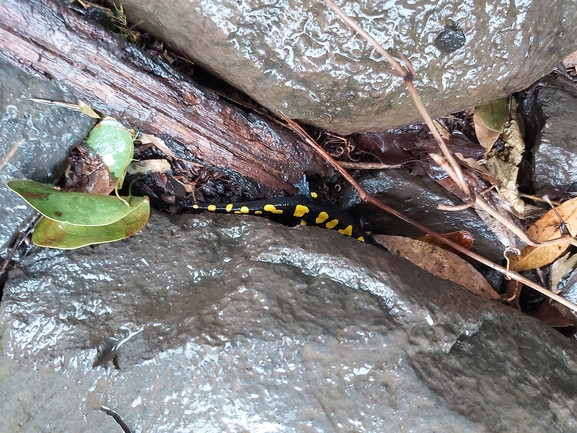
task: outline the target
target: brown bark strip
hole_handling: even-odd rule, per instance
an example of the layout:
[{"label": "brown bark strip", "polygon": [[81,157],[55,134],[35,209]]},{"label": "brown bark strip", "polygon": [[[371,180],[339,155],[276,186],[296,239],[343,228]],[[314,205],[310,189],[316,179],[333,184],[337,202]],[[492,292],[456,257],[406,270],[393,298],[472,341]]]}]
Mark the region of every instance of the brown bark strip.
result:
[{"label": "brown bark strip", "polygon": [[13,64],[29,73],[60,82],[79,98],[85,100],[93,107],[145,132],[171,138],[182,144],[197,158],[216,167],[232,169],[240,174],[257,180],[276,191],[295,192],[292,183],[298,182],[304,171],[323,171],[322,161],[289,131],[256,115],[246,113],[207,91],[200,88],[165,65],[147,56],[97,25],[86,21],[74,12],[49,0],[1,0],[0,5],[0,59]]}]

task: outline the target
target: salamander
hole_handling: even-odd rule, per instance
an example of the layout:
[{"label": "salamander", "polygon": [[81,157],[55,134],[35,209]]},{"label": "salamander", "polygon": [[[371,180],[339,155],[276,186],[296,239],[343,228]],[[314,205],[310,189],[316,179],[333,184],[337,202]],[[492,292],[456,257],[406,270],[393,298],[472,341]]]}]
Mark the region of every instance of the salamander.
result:
[{"label": "salamander", "polygon": [[184,205],[182,210],[204,211],[244,215],[256,215],[265,217],[289,226],[306,225],[336,230],[340,233],[366,243],[376,244],[371,234],[368,222],[354,218],[343,209],[329,202],[318,199],[318,193],[308,191],[308,184],[304,181],[297,185],[301,194],[293,196],[272,198],[239,203],[196,203]]}]

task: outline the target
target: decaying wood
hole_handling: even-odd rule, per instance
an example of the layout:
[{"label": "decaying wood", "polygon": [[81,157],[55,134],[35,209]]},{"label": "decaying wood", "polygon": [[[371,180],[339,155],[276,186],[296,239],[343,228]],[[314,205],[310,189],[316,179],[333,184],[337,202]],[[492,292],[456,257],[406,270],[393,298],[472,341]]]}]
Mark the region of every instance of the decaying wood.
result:
[{"label": "decaying wood", "polygon": [[212,93],[200,88],[174,71],[168,66],[147,56],[97,25],[86,21],[75,12],[48,0],[1,0],[0,5],[0,58],[36,76],[56,80],[68,88],[75,96],[86,101],[94,108],[145,132],[170,138],[184,146],[198,159],[216,167],[231,169],[242,175],[258,180],[275,191],[295,192],[292,183],[297,183],[304,171],[320,172],[323,166],[321,161],[308,146],[304,146],[293,134],[259,116],[247,113],[228,103]]}]

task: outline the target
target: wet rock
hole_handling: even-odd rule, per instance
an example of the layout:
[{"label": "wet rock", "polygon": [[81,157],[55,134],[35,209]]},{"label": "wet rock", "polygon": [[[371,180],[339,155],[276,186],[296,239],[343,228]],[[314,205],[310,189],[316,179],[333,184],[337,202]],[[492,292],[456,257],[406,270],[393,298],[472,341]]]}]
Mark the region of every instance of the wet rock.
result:
[{"label": "wet rock", "polygon": [[577,87],[570,79],[559,75],[552,75],[547,77],[537,85],[524,102],[525,115],[530,117],[527,123],[531,129],[526,136],[530,139],[535,139],[534,143],[528,143],[532,146],[534,159],[533,178],[534,187],[537,193],[553,189],[577,192],[577,132],[575,126],[575,120],[577,116]]},{"label": "wet rock", "polygon": [[437,48],[442,51],[446,53],[451,53],[461,48],[465,45],[466,41],[466,37],[462,30],[455,25],[448,25],[444,30],[439,33],[435,39],[434,43]]},{"label": "wet rock", "polygon": [[[358,179],[360,185],[371,195],[410,218],[440,233],[447,233],[459,230],[466,230],[470,232],[474,239],[473,251],[493,261],[501,262],[503,258],[502,253],[504,247],[494,234],[472,209],[468,209],[456,212],[437,210],[439,204],[452,206],[459,203],[458,199],[444,188],[425,176],[413,176],[404,168],[372,172]],[[424,234],[412,226],[370,205],[360,204],[358,196],[350,186],[346,186],[341,202],[342,206],[349,209],[352,214],[365,216],[369,220],[375,233],[404,236],[416,238]]]},{"label": "wet rock", "polygon": [[134,431],[405,431],[483,432],[496,431],[576,431],[577,397],[573,383],[577,378],[577,349],[573,343],[539,323],[498,304],[488,303],[452,284],[434,278],[400,258],[332,232],[314,228],[288,228],[259,218],[224,215],[183,216],[170,221],[154,213],[147,229],[127,240],[72,252],[44,251],[32,256],[11,272],[0,311],[0,382],[0,431],[120,431],[120,427],[100,407],[113,408]]},{"label": "wet rock", "polygon": [[2,115],[0,122],[0,154],[4,157],[16,143],[23,142],[0,173],[0,194],[2,198],[2,205],[0,209],[0,247],[6,243],[32,211],[20,198],[6,187],[7,182],[14,179],[29,179],[46,183],[54,182],[62,173],[64,168],[63,164],[71,147],[81,141],[94,123],[89,117],[76,111],[52,105],[41,104],[30,100],[32,98],[71,103],[77,103],[76,98],[55,83],[38,79],[4,63],[0,63],[0,108]]},{"label": "wet rock", "polygon": [[[283,1],[271,2],[127,0],[122,3],[130,18],[191,57],[272,110],[281,110],[289,116],[343,134],[385,129],[421,121],[402,80],[384,60],[362,39],[351,31],[323,2]],[[525,88],[554,69],[563,58],[575,50],[577,10],[571,0],[509,2],[502,0],[417,0],[409,2],[345,2],[344,11],[359,22],[380,43],[394,54],[398,49],[411,61],[417,73],[415,84],[426,107],[434,117],[444,115],[499,98]]]}]

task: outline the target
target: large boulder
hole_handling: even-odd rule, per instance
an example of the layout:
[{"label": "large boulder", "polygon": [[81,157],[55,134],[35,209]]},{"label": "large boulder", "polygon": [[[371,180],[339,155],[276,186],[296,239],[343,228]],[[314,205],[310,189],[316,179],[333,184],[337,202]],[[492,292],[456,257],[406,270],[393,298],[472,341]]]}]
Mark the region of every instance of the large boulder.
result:
[{"label": "large boulder", "polygon": [[190,431],[213,432],[280,431],[292,432],[409,431],[480,432],[512,431],[533,432],[577,432],[577,348],[575,343],[530,318],[499,304],[485,301],[448,282],[437,279],[396,256],[327,230],[307,227],[291,229],[259,218],[227,215],[182,216],[171,221],[154,213],[150,224],[139,234],[120,242],[72,251],[43,251],[32,256],[11,272],[0,308],[0,431],[121,431],[109,410],[114,410],[133,431]]},{"label": "large boulder", "polygon": [[[132,20],[186,54],[272,110],[282,110],[286,115],[343,134],[383,129],[421,121],[401,78],[365,41],[355,34],[321,1],[271,1],[125,0],[124,9]],[[415,84],[423,101],[433,116],[441,116],[496,99],[527,87],[550,71],[577,46],[577,9],[573,0],[531,0],[520,2],[505,0],[416,0],[409,2],[345,2],[344,11],[366,29],[385,48],[403,53],[412,63],[416,71]]]}]

